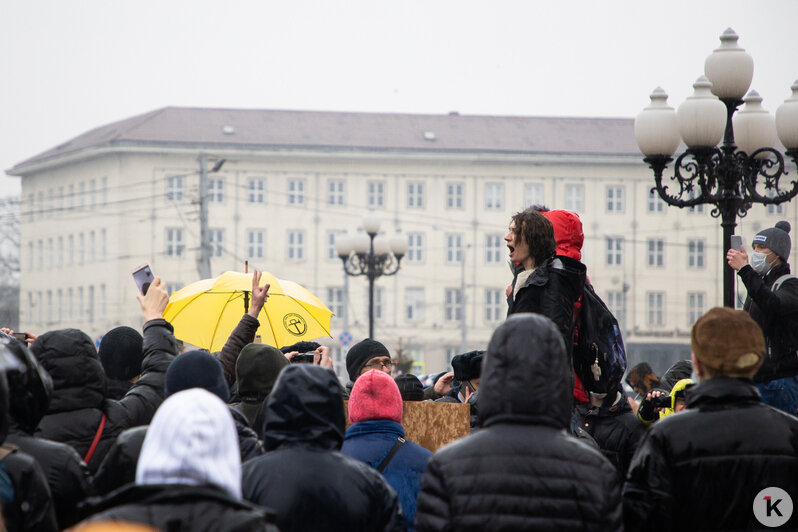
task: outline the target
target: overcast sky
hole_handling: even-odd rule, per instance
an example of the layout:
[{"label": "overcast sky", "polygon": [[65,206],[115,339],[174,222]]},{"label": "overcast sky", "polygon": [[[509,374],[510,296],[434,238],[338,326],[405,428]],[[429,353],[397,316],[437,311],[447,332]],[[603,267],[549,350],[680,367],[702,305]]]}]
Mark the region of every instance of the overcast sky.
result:
[{"label": "overcast sky", "polygon": [[[261,0],[136,0],[0,0],[0,169],[5,169],[92,128],[165,106],[187,106],[425,113],[569,116],[634,117],[648,102],[648,94],[659,84],[670,94],[674,108],[692,92],[691,84],[703,71],[703,61],[719,44],[718,35],[731,26],[755,61],[753,86],[764,98],[763,105],[772,112],[790,95],[790,86],[798,77],[798,0],[545,1],[511,0],[287,0],[280,2]],[[18,193],[19,179],[1,176],[0,194]]]}]

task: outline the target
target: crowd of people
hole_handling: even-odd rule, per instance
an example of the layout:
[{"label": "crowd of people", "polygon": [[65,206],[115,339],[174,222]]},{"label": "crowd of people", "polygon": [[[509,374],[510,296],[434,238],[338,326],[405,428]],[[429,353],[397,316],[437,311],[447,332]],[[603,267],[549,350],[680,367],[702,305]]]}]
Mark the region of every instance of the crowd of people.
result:
[{"label": "crowd of people", "polygon": [[[346,355],[347,385],[340,385],[327,348],[311,341],[278,348],[255,342],[259,314],[268,298],[268,285],[260,286],[260,272],[253,274],[250,306],[219,353],[184,349],[163,315],[169,297],[160,278],[138,297],[144,321],[142,332],[121,326],[105,334],[98,348],[81,330],[63,329],[17,339],[5,328],[0,343],[0,490],[3,531],[98,530],[223,531],[522,530],[593,531],[646,530],[746,530],[775,526],[798,529],[789,498],[798,496],[798,320],[798,280],[789,274],[790,225],[782,221],[754,236],[751,258],[744,248],[728,250],[727,259],[749,291],[744,310],[714,307],[698,319],[691,329],[691,359],[678,362],[659,378],[648,364],[639,364],[625,373],[601,359],[582,361],[590,284],[580,253],[584,237],[578,215],[537,206],[514,215],[506,238],[514,278],[507,287],[508,317],[494,332],[486,348],[454,356],[451,371],[435,375],[428,387],[412,374],[393,375],[394,357],[382,342],[368,337],[353,346]],[[469,404],[470,434],[432,452],[407,438],[402,415],[411,401]]]}]

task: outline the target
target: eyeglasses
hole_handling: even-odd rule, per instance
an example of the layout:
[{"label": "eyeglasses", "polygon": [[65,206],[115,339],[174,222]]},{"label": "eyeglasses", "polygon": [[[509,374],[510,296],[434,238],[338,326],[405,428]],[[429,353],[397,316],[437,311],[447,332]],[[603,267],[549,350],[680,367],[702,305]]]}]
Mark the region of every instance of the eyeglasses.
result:
[{"label": "eyeglasses", "polygon": [[384,359],[382,360],[374,360],[364,365],[364,367],[372,369],[380,369],[382,366],[390,370],[392,368],[393,364],[392,360],[388,359]]}]

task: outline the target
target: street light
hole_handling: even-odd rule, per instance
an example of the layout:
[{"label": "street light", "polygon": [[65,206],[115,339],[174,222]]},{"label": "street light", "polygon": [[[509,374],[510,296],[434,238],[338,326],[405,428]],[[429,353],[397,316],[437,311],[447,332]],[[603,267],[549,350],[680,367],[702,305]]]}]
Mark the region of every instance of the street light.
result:
[{"label": "street light", "polygon": [[345,273],[351,276],[366,275],[369,283],[369,337],[374,338],[374,283],[377,278],[396,274],[400,267],[401,260],[407,250],[408,244],[406,238],[398,234],[390,238],[383,236],[378,236],[381,220],[378,214],[373,212],[366,215],[363,220],[363,228],[365,232],[351,237],[339,235],[335,237],[335,249],[342,261]]},{"label": "street light", "polygon": [[[777,109],[775,120],[761,107],[762,99],[756,91],[751,91],[743,98],[750,85],[753,74],[753,58],[737,45],[738,36],[730,27],[720,36],[721,44],[705,61],[705,73],[693,85],[695,92],[680,105],[677,112],[667,105],[667,94],[659,86],[650,96],[652,103],[635,118],[635,137],[646,163],[654,170],[655,184],[653,188],[667,204],[681,208],[704,204],[714,205],[710,215],[721,218],[724,249],[728,249],[738,216],[744,217],[753,204],[778,204],[791,200],[798,192],[798,181],[794,180],[783,190],[779,181],[786,173],[783,155],[774,146],[777,134],[786,149],[785,153],[798,165],[798,80],[792,86],[792,95]],[[734,271],[726,264],[724,268],[723,293],[725,306],[734,306]],[[663,173],[679,145],[680,137],[687,147],[684,153],[677,155],[671,180],[674,191],[662,183]],[[735,111],[744,101],[746,105],[735,116]]]}]

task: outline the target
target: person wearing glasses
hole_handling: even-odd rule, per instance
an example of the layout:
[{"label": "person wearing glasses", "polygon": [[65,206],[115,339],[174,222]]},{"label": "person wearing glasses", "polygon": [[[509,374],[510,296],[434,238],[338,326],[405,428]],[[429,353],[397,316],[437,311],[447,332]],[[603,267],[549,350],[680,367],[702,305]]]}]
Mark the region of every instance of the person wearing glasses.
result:
[{"label": "person wearing glasses", "polygon": [[384,372],[389,375],[392,375],[393,363],[389,350],[380,342],[369,338],[367,338],[352,346],[346,356],[346,366],[350,382],[346,386],[344,390],[344,398],[348,399],[355,381],[363,374],[372,369]]}]

